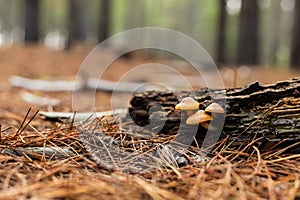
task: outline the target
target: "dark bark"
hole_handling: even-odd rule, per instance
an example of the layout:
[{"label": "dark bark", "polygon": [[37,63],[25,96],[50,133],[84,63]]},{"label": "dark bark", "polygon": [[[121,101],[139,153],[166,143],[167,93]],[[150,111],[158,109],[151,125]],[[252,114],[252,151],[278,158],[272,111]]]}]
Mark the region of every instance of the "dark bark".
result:
[{"label": "dark bark", "polygon": [[219,3],[219,12],[218,27],[217,46],[217,62],[220,63],[225,63],[225,50],[226,46],[225,42],[226,34],[226,21],[227,17],[226,6],[226,0],[220,0]]},{"label": "dark bark", "polygon": [[300,66],[300,27],[300,1],[298,0],[295,1],[294,18],[292,35],[291,48],[291,52],[290,65],[295,68],[299,68]]},{"label": "dark bark", "polygon": [[[212,101],[217,102],[225,99],[226,116],[224,126],[222,130],[220,139],[228,137],[227,143],[236,149],[251,143],[254,139],[261,138],[253,144],[256,145],[263,151],[269,150],[273,148],[284,147],[293,144],[297,145],[290,151],[300,152],[300,114],[299,116],[300,109],[299,105],[300,101],[300,79],[292,79],[292,80],[280,82],[272,85],[261,85],[257,82],[243,88],[220,90],[214,90],[210,91],[206,89],[198,91],[194,91],[194,97],[200,104],[199,109],[205,109]],[[149,111],[154,105],[158,104],[162,106],[161,112],[167,113],[167,120],[165,125],[161,132],[164,133],[176,132],[179,126],[189,126],[183,123],[187,116],[183,113],[174,109],[175,105],[178,103],[178,99],[188,96],[193,95],[191,92],[182,92],[178,93],[168,92],[153,92],[138,93],[134,95],[131,101],[130,115],[137,124],[143,126],[150,123]],[[197,137],[200,145],[205,134],[207,130],[199,126]]]},{"label": "dark bark", "polygon": [[87,36],[86,17],[86,3],[88,3],[81,0],[69,0],[69,26],[69,32],[67,48],[69,48],[77,41],[81,41],[85,40]]},{"label": "dark bark", "polygon": [[109,37],[110,25],[110,17],[111,1],[107,0],[101,0],[100,18],[99,25],[99,32],[98,41],[101,42],[105,40]]},{"label": "dark bark", "polygon": [[39,0],[26,0],[26,4],[25,23],[25,41],[30,42],[37,42],[39,39]]},{"label": "dark bark", "polygon": [[257,4],[257,0],[242,0],[242,4],[240,16],[239,27],[238,45],[237,58],[237,63],[240,64],[247,64],[254,65],[258,64],[258,55],[259,31],[259,9]]}]

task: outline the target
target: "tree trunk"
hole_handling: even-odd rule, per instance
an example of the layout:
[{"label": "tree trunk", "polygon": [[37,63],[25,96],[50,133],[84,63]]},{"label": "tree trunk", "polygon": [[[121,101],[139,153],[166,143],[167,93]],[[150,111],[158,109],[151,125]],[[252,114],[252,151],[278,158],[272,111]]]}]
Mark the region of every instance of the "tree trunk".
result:
[{"label": "tree trunk", "polygon": [[109,37],[110,25],[110,17],[111,1],[107,0],[101,0],[100,18],[99,27],[99,33],[98,41],[101,42],[105,40]]},{"label": "tree trunk", "polygon": [[82,41],[86,39],[87,35],[86,30],[87,32],[86,21],[86,3],[81,0],[69,0],[69,26],[69,33],[68,40],[67,49],[71,47],[76,41]]},{"label": "tree trunk", "polygon": [[26,0],[26,4],[25,25],[25,41],[30,42],[37,42],[39,39],[39,0]]},{"label": "tree trunk", "polygon": [[274,1],[270,1],[270,8],[269,14],[266,21],[262,22],[267,25],[264,28],[264,32],[263,41],[261,41],[262,46],[264,46],[262,57],[262,62],[264,65],[275,66],[277,61],[276,54],[279,48],[280,35],[280,31],[273,31],[277,29],[278,29],[278,25],[283,23],[282,16],[282,12],[280,4],[281,0],[272,0]]},{"label": "tree trunk", "polygon": [[257,0],[242,0],[242,4],[240,16],[239,31],[238,43],[237,62],[239,64],[245,64],[254,65],[258,64],[258,37],[259,37],[258,33],[259,33],[258,29],[259,25],[258,26],[259,19],[258,15],[259,9],[257,4]]},{"label": "tree trunk", "polygon": [[300,66],[300,27],[300,1],[298,0],[296,0],[295,3],[293,28],[292,35],[291,52],[290,65],[295,68],[299,68]]},{"label": "tree trunk", "polygon": [[225,50],[226,46],[225,42],[226,34],[226,21],[227,17],[226,6],[226,0],[220,0],[219,3],[219,12],[218,27],[217,46],[217,62],[220,63],[225,63]]},{"label": "tree trunk", "polygon": [[[255,140],[258,139],[254,144],[258,146],[263,152],[274,148],[283,147],[293,144],[296,145],[290,150],[293,152],[300,152],[300,85],[300,79],[293,79],[270,85],[261,85],[257,82],[251,84],[242,88],[210,91],[206,89],[194,91],[194,97],[200,104],[199,109],[205,109],[212,101],[217,102],[221,100],[225,100],[226,104],[222,107],[226,108],[226,114],[225,123],[221,133],[220,139],[228,138],[227,142],[231,147],[238,148],[245,146]],[[169,92],[153,92],[136,93],[132,99],[129,111],[132,118],[137,124],[143,126],[150,123],[149,112],[153,106],[158,104],[162,106],[161,112],[165,113],[167,117],[166,123],[160,133],[168,134],[176,132],[179,126],[189,126],[184,123],[187,117],[184,113],[174,109],[175,105],[178,103],[178,99],[188,96],[193,96],[192,92],[181,92],[177,93]],[[198,143],[201,144],[207,130],[199,125],[197,136]]]}]

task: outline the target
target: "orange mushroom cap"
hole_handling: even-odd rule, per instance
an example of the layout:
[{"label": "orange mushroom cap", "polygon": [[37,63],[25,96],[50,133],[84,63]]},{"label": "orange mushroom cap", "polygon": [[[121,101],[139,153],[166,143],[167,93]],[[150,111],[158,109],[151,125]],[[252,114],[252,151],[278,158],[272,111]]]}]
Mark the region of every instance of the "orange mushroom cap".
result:
[{"label": "orange mushroom cap", "polygon": [[204,112],[206,111],[202,110],[200,110],[198,111],[189,117],[186,121],[187,124],[192,125],[201,124],[207,122],[209,122],[211,120],[211,116],[208,114]]},{"label": "orange mushroom cap", "polygon": [[198,102],[192,98],[190,97],[186,97],[182,99],[175,107],[175,109],[180,110],[195,110],[199,109],[199,102]]},{"label": "orange mushroom cap", "polygon": [[211,113],[224,114],[225,112],[224,110],[219,104],[215,103],[211,103],[205,110],[205,112]]}]

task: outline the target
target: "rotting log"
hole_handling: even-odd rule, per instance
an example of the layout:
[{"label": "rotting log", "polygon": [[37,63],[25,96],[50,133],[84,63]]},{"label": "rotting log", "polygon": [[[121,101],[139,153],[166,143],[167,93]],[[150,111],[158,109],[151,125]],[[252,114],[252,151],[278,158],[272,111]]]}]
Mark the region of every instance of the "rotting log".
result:
[{"label": "rotting log", "polygon": [[[251,143],[259,147],[261,151],[266,151],[274,149],[289,147],[288,151],[294,153],[300,153],[300,78],[294,78],[290,80],[283,81],[268,85],[262,85],[258,81],[241,88],[234,88],[222,90],[205,88],[197,91],[183,91],[179,92],[163,91],[148,91],[134,94],[130,102],[129,114],[135,123],[141,126],[145,126],[151,122],[151,115],[156,112],[166,116],[166,123],[160,132],[164,134],[176,133],[179,126],[184,126],[183,130],[188,130],[188,126],[184,122],[186,118],[186,114],[175,109],[175,105],[184,97],[191,96],[197,100],[200,104],[198,109],[203,109],[208,106],[211,102],[225,102],[223,107],[226,111],[225,122],[219,140],[227,137],[227,144],[234,148],[241,148]],[[199,125],[196,138],[198,143],[202,144],[202,141],[208,131]],[[156,120],[160,120],[159,116]]]}]

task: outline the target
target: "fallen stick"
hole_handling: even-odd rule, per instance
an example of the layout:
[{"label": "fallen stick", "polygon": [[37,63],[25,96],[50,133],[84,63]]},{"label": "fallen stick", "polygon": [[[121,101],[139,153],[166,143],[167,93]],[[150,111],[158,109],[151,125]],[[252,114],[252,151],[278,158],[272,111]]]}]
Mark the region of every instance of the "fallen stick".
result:
[{"label": "fallen stick", "polygon": [[60,100],[59,99],[47,97],[41,96],[36,95],[28,92],[22,91],[21,93],[21,97],[25,102],[37,105],[44,106],[55,106],[59,104],[60,102]]},{"label": "fallen stick", "polygon": [[71,91],[75,90],[80,89],[81,86],[77,88],[76,89],[74,81],[59,80],[51,81],[44,80],[38,79],[30,79],[18,76],[11,76],[9,80],[10,84],[13,86],[19,87],[31,90],[42,91]]},{"label": "fallen stick", "polygon": [[82,89],[93,89],[106,91],[125,92],[142,91],[147,90],[147,87],[143,87],[144,83],[128,82],[117,82],[105,80],[89,79],[85,82],[77,83],[75,81],[59,80],[51,80],[31,79],[18,76],[11,76],[9,80],[12,86],[19,87],[31,90],[40,91],[74,91]]},{"label": "fallen stick", "polygon": [[5,148],[0,152],[3,154],[11,156],[21,156],[25,157],[29,159],[39,159],[43,158],[52,159],[66,159],[72,157],[76,155],[72,149],[67,147],[59,148],[61,147],[29,147],[21,148],[23,147],[18,147],[16,148]]},{"label": "fallen stick", "polygon": [[51,120],[58,119],[64,119],[68,121],[66,122],[73,122],[71,121],[78,122],[83,122],[89,119],[89,118],[93,118],[95,117],[100,118],[105,116],[109,116],[118,115],[118,117],[124,118],[128,113],[128,110],[126,109],[117,109],[113,110],[98,112],[87,112],[83,113],[65,112],[50,112],[40,111],[39,114],[43,117],[47,119],[53,119]]}]

